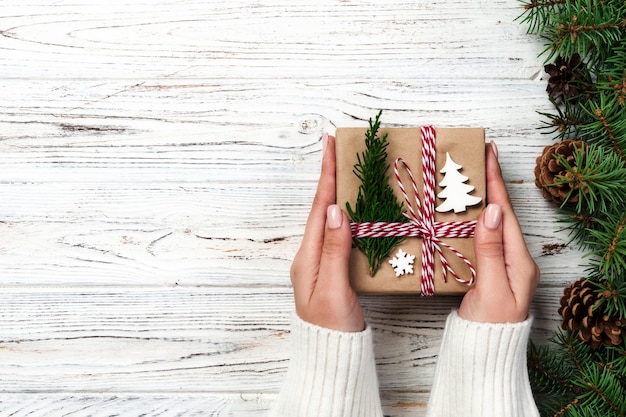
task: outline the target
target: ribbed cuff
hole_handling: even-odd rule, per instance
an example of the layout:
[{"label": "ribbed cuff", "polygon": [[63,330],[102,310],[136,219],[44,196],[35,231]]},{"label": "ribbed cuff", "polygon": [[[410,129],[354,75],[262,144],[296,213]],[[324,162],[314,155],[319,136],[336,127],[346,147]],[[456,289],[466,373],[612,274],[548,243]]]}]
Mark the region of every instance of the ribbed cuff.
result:
[{"label": "ribbed cuff", "polygon": [[447,319],[428,408],[427,416],[432,417],[464,416],[469,417],[505,416],[510,417],[530,417],[539,415],[534,402],[529,382],[526,357],[527,345],[532,322],[532,317],[521,323],[480,323],[461,319],[454,310]]},{"label": "ribbed cuff", "polygon": [[353,416],[375,417],[382,416],[373,349],[372,334],[370,327],[361,332],[340,332],[316,326],[301,320],[294,312],[291,323],[291,357],[287,375],[280,393],[270,413],[272,417],[285,416],[294,417],[323,416],[336,417]]}]

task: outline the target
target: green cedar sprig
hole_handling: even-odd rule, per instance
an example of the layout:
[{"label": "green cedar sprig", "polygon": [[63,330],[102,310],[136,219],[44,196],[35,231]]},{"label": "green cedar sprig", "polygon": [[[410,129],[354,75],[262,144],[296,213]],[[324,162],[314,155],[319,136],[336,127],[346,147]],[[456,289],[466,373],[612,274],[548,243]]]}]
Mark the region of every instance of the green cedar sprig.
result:
[{"label": "green cedar sprig", "polygon": [[[373,122],[369,118],[369,128],[365,135],[366,150],[357,156],[357,162],[354,166],[353,172],[361,182],[354,209],[346,202],[346,211],[353,222],[403,222],[407,221],[403,213],[403,204],[398,202],[389,183],[389,178],[388,174],[390,167],[387,161],[387,151],[388,143],[386,134],[379,136],[381,109]],[[404,240],[400,237],[387,237],[383,238],[365,238],[353,239],[354,246],[363,252],[368,260],[370,276],[373,276],[379,269],[383,260],[388,257],[394,247]]]}]

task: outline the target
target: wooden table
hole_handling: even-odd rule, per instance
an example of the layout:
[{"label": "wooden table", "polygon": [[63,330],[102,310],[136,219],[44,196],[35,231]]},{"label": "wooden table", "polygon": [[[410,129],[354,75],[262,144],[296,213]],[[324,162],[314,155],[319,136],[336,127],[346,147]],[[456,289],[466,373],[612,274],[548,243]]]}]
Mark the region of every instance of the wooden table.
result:
[{"label": "wooden table", "polygon": [[[337,126],[361,126],[381,108],[385,126],[482,126],[499,147],[504,174],[531,251],[543,271],[543,279],[534,301],[535,339],[543,342],[559,324],[556,308],[562,287],[583,273],[580,256],[556,222],[557,210],[543,199],[533,183],[534,160],[552,139],[537,129],[550,106],[545,93],[541,39],[525,34],[526,27],[513,20],[523,11],[516,0],[474,1],[224,0],[82,0],[68,1],[2,0],[0,12],[0,416],[196,416],[262,416],[275,397],[288,365],[288,319],[293,307],[288,271],[302,234],[319,173],[322,132]],[[405,297],[363,297],[368,322],[373,328],[384,412],[391,416],[424,416],[445,317],[460,299]]]}]

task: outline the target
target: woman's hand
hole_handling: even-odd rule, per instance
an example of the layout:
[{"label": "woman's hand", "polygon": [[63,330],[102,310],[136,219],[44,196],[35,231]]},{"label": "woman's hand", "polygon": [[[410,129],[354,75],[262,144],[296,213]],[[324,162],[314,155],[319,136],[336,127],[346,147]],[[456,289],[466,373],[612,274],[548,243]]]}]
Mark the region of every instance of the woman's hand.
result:
[{"label": "woman's hand", "polygon": [[364,330],[365,326],[362,310],[357,296],[350,286],[349,277],[349,261],[352,243],[351,231],[348,217],[335,203],[335,138],[325,134],[323,138],[323,150],[322,169],[317,190],[309,216],[301,246],[294,259],[291,269],[291,279],[293,286],[297,314],[301,319],[319,326],[341,331],[355,332]]},{"label": "woman's hand", "polygon": [[476,258],[477,277],[476,284],[464,297],[458,312],[459,316],[471,321],[499,323],[524,321],[528,315],[531,301],[539,281],[540,273],[538,268],[529,253],[524,240],[521,229],[509,199],[497,158],[497,150],[493,141],[487,151],[486,161],[487,191],[489,204],[481,214],[477,222],[474,243]]}]

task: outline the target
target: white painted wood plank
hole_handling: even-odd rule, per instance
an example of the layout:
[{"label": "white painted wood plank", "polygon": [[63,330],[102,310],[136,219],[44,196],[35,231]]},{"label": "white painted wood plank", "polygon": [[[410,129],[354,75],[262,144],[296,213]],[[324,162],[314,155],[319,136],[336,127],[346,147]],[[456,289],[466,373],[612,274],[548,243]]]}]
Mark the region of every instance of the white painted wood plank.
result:
[{"label": "white painted wood plank", "polygon": [[[183,86],[176,83],[168,84],[171,88],[145,85],[124,90],[126,84],[114,82],[94,86],[92,82],[83,82],[72,85],[56,82],[42,83],[39,88],[27,82],[3,82],[0,88],[0,182],[173,182],[286,181],[315,180],[318,174],[321,131],[337,126],[361,126],[380,109],[385,109],[383,120],[387,126],[413,126],[424,124],[453,127],[480,126],[487,128],[487,138],[498,141],[507,171],[515,173],[516,179],[532,181],[535,158],[549,141],[537,128],[541,117],[535,112],[548,106],[542,83],[526,81],[488,81],[435,83],[424,81],[353,83],[282,83],[278,85],[267,81],[254,84],[237,82]],[[30,89],[37,89],[21,96],[18,92]]]},{"label": "white painted wood plank", "polygon": [[408,2],[404,0],[381,2],[320,1],[310,2],[278,0],[266,1],[174,1],[118,0],[104,2],[81,1],[45,3],[8,1],[1,4],[0,70],[4,78],[61,78],[65,79],[156,78],[168,77],[222,79],[244,78],[301,79],[315,78],[380,79],[414,78],[419,79],[486,79],[531,78],[542,68],[537,56],[541,48],[540,42],[529,42],[524,27],[513,21],[523,10],[516,0]]},{"label": "white painted wood plank", "polygon": [[[294,306],[290,291],[282,289],[151,289],[143,288],[103,289],[78,288],[41,290],[5,289],[0,296],[3,311],[0,320],[0,393],[69,393],[73,392],[142,393],[275,393],[280,386],[288,361],[288,317]],[[426,392],[430,387],[445,318],[451,309],[459,305],[459,297],[425,298],[404,296],[362,297],[366,319],[373,329],[378,370],[382,391]],[[556,327],[556,313],[544,310],[558,299],[562,289],[547,289],[537,297],[533,309],[539,319],[535,323],[534,338],[542,339]]]},{"label": "white painted wood plank", "polygon": [[251,417],[257,417],[266,414],[274,397],[273,395],[253,394],[142,394],[113,394],[91,393],[78,393],[73,395],[65,394],[0,394],[0,415],[16,417],[47,417],[60,416],[83,417],[138,416],[157,416],[161,417],[184,416],[209,416],[220,417],[224,416]]},{"label": "white painted wood plank", "polygon": [[[172,416],[255,417],[265,415],[275,397],[275,394],[266,394],[244,393],[235,395],[231,394],[119,394],[79,393],[74,395],[60,394],[0,394],[0,410],[5,414],[14,417],[47,417],[61,415],[76,417],[109,417],[113,414],[122,416],[151,416],[168,417]],[[419,417],[424,415],[429,393],[392,391],[383,391],[380,395],[386,417]]]},{"label": "white painted wood plank", "polygon": [[[173,184],[0,184],[3,202],[0,206],[0,282],[5,286],[112,286],[116,285],[179,286],[231,286],[260,287],[289,285],[288,272],[291,261],[299,246],[315,188],[314,182],[270,184],[188,184],[184,186]],[[545,201],[533,183],[510,183],[509,188],[532,255],[536,258],[543,272],[543,285],[565,285],[583,273],[581,253],[567,244],[568,238],[554,219],[556,208]]]}]

